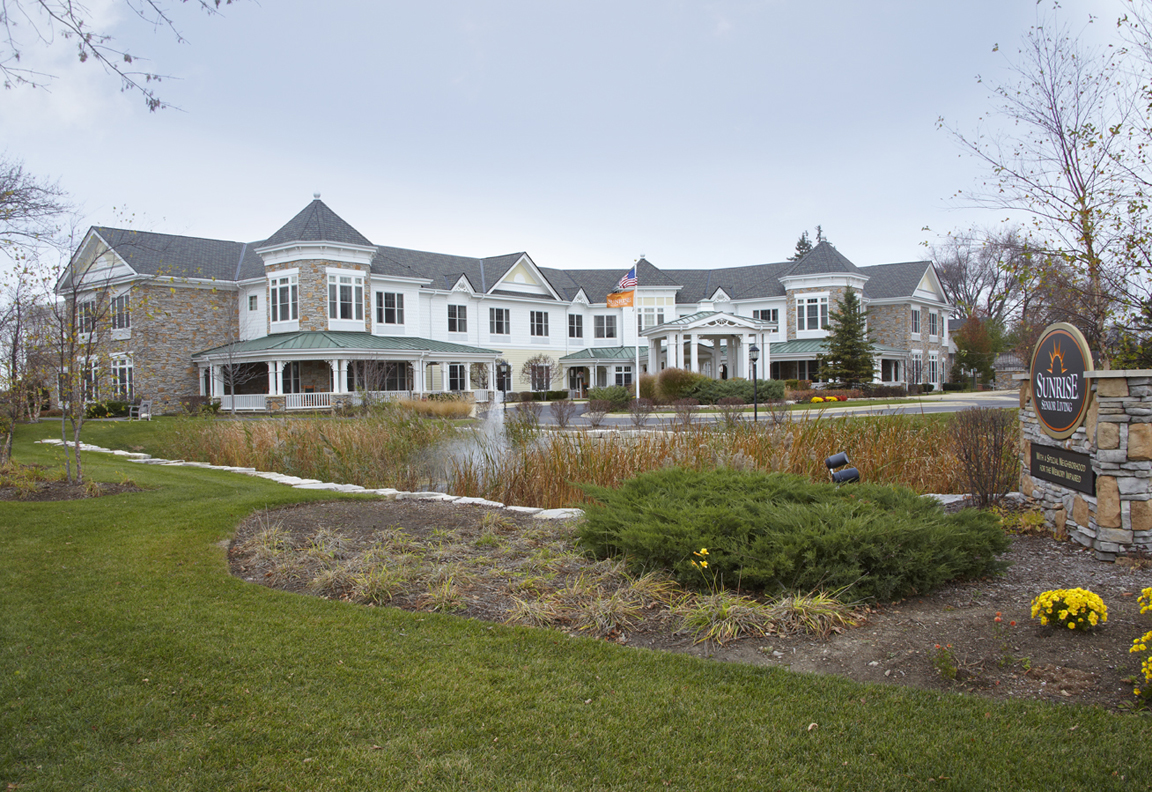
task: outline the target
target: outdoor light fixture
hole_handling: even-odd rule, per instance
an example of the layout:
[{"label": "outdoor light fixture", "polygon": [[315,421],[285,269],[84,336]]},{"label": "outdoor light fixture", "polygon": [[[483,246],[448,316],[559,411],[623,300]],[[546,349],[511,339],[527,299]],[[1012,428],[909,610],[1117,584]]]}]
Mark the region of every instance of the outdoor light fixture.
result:
[{"label": "outdoor light fixture", "polygon": [[502,399],[504,406],[504,412],[507,413],[507,390],[511,373],[511,365],[506,362],[496,364],[498,381],[498,385],[501,385]]},{"label": "outdoor light fixture", "polygon": [[[832,482],[836,484],[851,483],[860,481],[860,474],[857,468],[853,467],[843,467],[849,464],[849,460],[846,452],[840,452],[825,459],[825,464],[830,472]],[[837,468],[843,468],[840,470],[834,470]]]},{"label": "outdoor light fixture", "polygon": [[758,422],[757,374],[757,363],[759,359],[760,351],[759,347],[753,344],[748,349],[749,358],[752,364],[752,372],[754,396],[753,402],[754,406],[754,422]]}]

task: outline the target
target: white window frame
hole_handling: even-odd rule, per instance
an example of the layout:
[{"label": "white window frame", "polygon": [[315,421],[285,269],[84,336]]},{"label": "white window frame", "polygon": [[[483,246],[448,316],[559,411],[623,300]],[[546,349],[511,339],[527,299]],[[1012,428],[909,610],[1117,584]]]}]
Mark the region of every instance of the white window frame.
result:
[{"label": "white window frame", "polygon": [[531,365],[530,373],[531,387],[534,392],[546,391],[551,389],[551,365],[544,363],[535,363]]},{"label": "white window frame", "polygon": [[280,271],[269,275],[269,318],[271,327],[275,331],[290,331],[299,329],[299,282],[298,271]]},{"label": "white window frame", "polygon": [[448,332],[453,333],[467,333],[467,305],[457,304],[449,304],[447,307],[447,314]]},{"label": "white window frame", "polygon": [[583,339],[583,316],[580,314],[569,314],[569,322],[568,337],[571,339]]},{"label": "white window frame", "polygon": [[112,299],[110,307],[111,320],[113,330],[131,330],[130,292],[125,292]]},{"label": "white window frame", "polygon": [[448,379],[449,391],[456,392],[461,392],[466,390],[467,382],[467,364],[455,363],[450,363],[448,366]]},{"label": "white window frame", "polygon": [[530,311],[530,335],[535,339],[548,339],[549,335],[549,311]]},{"label": "white window frame", "polygon": [[506,308],[490,308],[490,335],[510,335],[511,331],[510,313],[510,309]]},{"label": "white window frame", "polygon": [[921,330],[921,313],[919,308],[912,308],[911,313],[911,334],[913,338],[919,338]]},{"label": "white window frame", "polygon": [[112,396],[113,400],[130,402],[134,399],[133,384],[133,360],[131,354],[117,354],[110,357],[109,367],[110,383],[112,390]]},{"label": "white window frame", "polygon": [[250,312],[259,310],[258,294],[248,294],[248,309]]},{"label": "white window frame", "polygon": [[616,365],[614,373],[614,381],[616,386],[622,386],[627,387],[633,385],[633,373],[631,365]]},{"label": "white window frame", "polygon": [[924,380],[923,362],[922,353],[918,352],[913,352],[911,358],[911,371],[908,372],[908,383],[916,385],[921,384]]},{"label": "white window frame", "polygon": [[930,339],[934,339],[937,337],[939,330],[939,321],[937,312],[933,311],[929,311],[928,314],[929,335]]},{"label": "white window frame", "polygon": [[664,307],[655,308],[651,307],[647,307],[637,311],[638,332],[664,323]]},{"label": "white window frame", "polygon": [[617,339],[617,317],[613,315],[598,315],[594,317],[594,339]]},{"label": "white window frame", "polygon": [[[829,293],[806,293],[795,297],[796,331],[798,337],[814,337],[824,335],[829,327]],[[811,308],[816,308],[815,327],[809,327]]]},{"label": "white window frame", "polygon": [[936,385],[940,383],[939,374],[939,359],[936,352],[929,352],[928,374],[928,378],[926,381]]},{"label": "white window frame", "polygon": [[327,313],[329,330],[361,331],[364,329],[364,277],[363,272],[328,268],[326,272],[327,298]]},{"label": "white window frame", "polygon": [[[399,292],[376,291],[376,325],[392,325],[401,326],[405,324],[404,309],[404,294]],[[389,298],[392,298],[393,306],[388,306]],[[391,312],[392,319],[389,321],[389,312]]]}]

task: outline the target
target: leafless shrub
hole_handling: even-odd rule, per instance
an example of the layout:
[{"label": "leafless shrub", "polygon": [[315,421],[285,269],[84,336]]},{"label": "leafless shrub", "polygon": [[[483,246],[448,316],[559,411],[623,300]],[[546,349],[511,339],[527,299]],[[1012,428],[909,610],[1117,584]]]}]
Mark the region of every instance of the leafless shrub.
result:
[{"label": "leafless shrub", "polygon": [[1019,475],[1018,449],[1019,437],[1018,422],[1011,412],[993,408],[973,408],[956,413],[953,423],[955,453],[960,462],[962,473],[974,502],[978,508],[988,508],[1013,486]]},{"label": "leafless shrub", "polygon": [[654,408],[652,400],[647,398],[633,399],[630,403],[630,410],[632,423],[638,428],[645,425]]},{"label": "leafless shrub", "polygon": [[584,415],[590,426],[594,428],[601,426],[606,415],[611,410],[611,402],[604,400],[590,400]]},{"label": "leafless shrub", "polygon": [[743,417],[745,404],[743,398],[732,396],[720,398],[717,402],[717,406],[724,420],[725,425],[728,429],[734,427]]},{"label": "leafless shrub", "polygon": [[762,408],[767,419],[774,425],[779,426],[788,420],[788,415],[789,411],[787,403],[784,399],[775,398],[765,400],[762,404]]},{"label": "leafless shrub", "polygon": [[553,417],[559,427],[565,428],[570,425],[571,420],[575,413],[575,405],[572,401],[565,399],[555,401],[550,404],[550,409]]},{"label": "leafless shrub", "polygon": [[685,428],[691,426],[694,410],[699,404],[699,400],[692,398],[682,398],[673,402],[675,413],[675,420],[677,424]]},{"label": "leafless shrub", "polygon": [[516,413],[518,418],[532,423],[538,426],[543,409],[543,404],[535,401],[526,401],[516,404]]}]

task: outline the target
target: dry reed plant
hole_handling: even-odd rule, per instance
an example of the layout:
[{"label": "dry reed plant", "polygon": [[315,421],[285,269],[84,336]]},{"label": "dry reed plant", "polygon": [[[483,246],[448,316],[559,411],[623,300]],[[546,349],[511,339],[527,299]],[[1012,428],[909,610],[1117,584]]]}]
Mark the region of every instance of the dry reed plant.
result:
[{"label": "dry reed plant", "polygon": [[397,403],[402,407],[408,409],[421,416],[448,419],[459,419],[468,418],[472,413],[473,403],[462,400],[401,400]]},{"label": "dry reed plant", "polygon": [[819,480],[828,478],[824,458],[845,450],[866,481],[885,484],[900,484],[922,493],[964,492],[959,463],[953,452],[948,422],[911,417],[829,418],[818,416],[781,425],[744,422],[728,430],[699,425],[677,432],[649,433],[621,433],[605,439],[584,434],[550,436],[539,443],[521,445],[511,449],[487,448],[468,459],[453,461],[449,488],[456,494],[544,508],[556,508],[588,501],[578,484],[587,483],[611,487],[642,472],[672,465],[700,471],[715,467],[717,459],[740,459],[742,466],[770,472],[791,472]]}]

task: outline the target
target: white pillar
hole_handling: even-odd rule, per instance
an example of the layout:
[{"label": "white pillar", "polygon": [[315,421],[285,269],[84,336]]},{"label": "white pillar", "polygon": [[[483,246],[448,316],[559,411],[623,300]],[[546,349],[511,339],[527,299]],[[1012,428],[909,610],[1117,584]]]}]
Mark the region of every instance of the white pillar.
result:
[{"label": "white pillar", "polygon": [[223,368],[221,365],[213,365],[211,368],[212,374],[211,378],[212,382],[212,392],[208,395],[215,397],[224,395]]},{"label": "white pillar", "polygon": [[698,335],[694,333],[689,335],[691,369],[695,374],[700,372],[698,349]]},{"label": "white pillar", "polygon": [[740,337],[741,357],[741,362],[743,370],[743,376],[746,378],[751,378],[751,368],[749,352],[751,344],[742,336]]},{"label": "white pillar", "polygon": [[464,364],[464,391],[472,391],[471,374],[471,365],[467,363]]},{"label": "white pillar", "polygon": [[268,371],[268,384],[267,393],[270,395],[274,395],[278,392],[277,389],[278,364],[272,360],[267,363]]},{"label": "white pillar", "polygon": [[441,362],[440,365],[441,392],[449,392],[449,380],[448,376],[449,370],[449,364],[446,362]]}]

